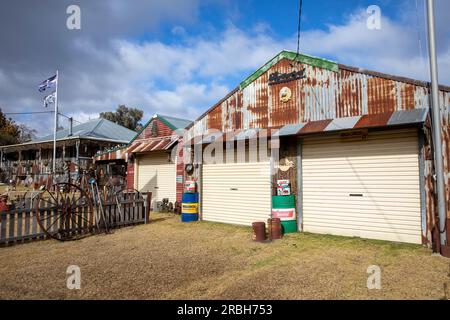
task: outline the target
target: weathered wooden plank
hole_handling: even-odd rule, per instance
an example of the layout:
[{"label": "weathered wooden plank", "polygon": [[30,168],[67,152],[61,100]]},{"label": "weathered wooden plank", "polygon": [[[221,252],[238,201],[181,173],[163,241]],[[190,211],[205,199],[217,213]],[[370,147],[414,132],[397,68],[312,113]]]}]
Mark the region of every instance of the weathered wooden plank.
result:
[{"label": "weathered wooden plank", "polygon": [[22,241],[23,239],[23,216],[24,212],[23,210],[19,210],[17,214],[17,236],[16,236],[18,241]]},{"label": "weathered wooden plank", "polygon": [[38,230],[37,217],[35,212],[32,212],[31,215],[31,238],[36,239],[34,238],[39,238],[39,236],[37,230]]},{"label": "weathered wooden plank", "polygon": [[[9,219],[8,224],[9,222],[9,232],[8,237],[9,239],[13,239],[15,237],[16,221],[16,216],[17,210],[14,210],[10,212]],[[13,240],[8,240],[11,241]]]},{"label": "weathered wooden plank", "polygon": [[80,234],[82,234],[83,230],[83,223],[82,216],[83,208],[82,206],[78,206],[77,208],[76,206],[77,221],[78,227],[78,231],[76,231]]},{"label": "weathered wooden plank", "polygon": [[5,244],[6,243],[7,221],[7,212],[1,212],[0,215],[0,242],[1,244]]},{"label": "weathered wooden plank", "polygon": [[45,226],[47,230],[47,232],[51,233],[53,228],[52,224],[55,218],[54,209],[48,210],[42,210],[41,208],[40,214],[44,215],[46,218],[46,222]]},{"label": "weathered wooden plank", "polygon": [[27,240],[30,239],[31,233],[30,231],[31,215],[30,211],[26,211],[25,214],[25,225],[24,236],[25,236]]},{"label": "weathered wooden plank", "polygon": [[88,207],[86,206],[84,207],[82,207],[82,214],[84,219],[83,223],[84,229],[91,229],[90,222],[88,214]]}]

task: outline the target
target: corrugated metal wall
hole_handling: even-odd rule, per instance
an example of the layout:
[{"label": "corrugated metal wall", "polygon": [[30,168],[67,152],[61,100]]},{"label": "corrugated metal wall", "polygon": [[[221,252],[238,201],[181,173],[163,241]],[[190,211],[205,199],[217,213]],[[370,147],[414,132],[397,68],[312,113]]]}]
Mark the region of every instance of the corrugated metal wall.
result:
[{"label": "corrugated metal wall", "polygon": [[[429,90],[419,82],[411,81],[406,82],[368,72],[356,72],[349,67],[341,66],[339,72],[332,71],[309,65],[300,65],[298,69],[305,68],[306,78],[286,83],[268,86],[268,76],[274,72],[287,73],[292,72],[291,61],[287,60],[281,60],[270,69],[245,88],[235,90],[228,96],[198,120],[190,130],[190,137],[202,134],[211,129],[226,131],[237,129],[280,127],[284,125],[329,119],[348,117],[429,107]],[[293,98],[288,103],[280,102],[279,93],[282,87],[287,87],[291,89]],[[448,105],[449,93],[441,91],[442,101]]]},{"label": "corrugated metal wall", "polygon": [[[269,86],[268,81],[269,75],[274,72],[289,73],[293,71],[291,60],[283,59],[274,65],[266,72],[243,89],[237,88],[194,123],[187,135],[188,139],[207,133],[210,128],[225,131],[255,128],[277,128],[285,125],[330,119],[375,114],[405,110],[430,108],[429,88],[422,82],[339,65],[339,71],[337,72],[305,64],[300,64],[297,69],[305,69],[306,78],[286,83]],[[442,88],[440,95],[443,116],[441,120],[443,128],[443,153],[445,165],[447,194],[447,203],[450,203],[450,88]],[[425,144],[425,153],[429,154],[424,164],[424,183],[426,192],[427,222],[427,235],[431,233],[435,224],[434,217],[434,181],[432,177],[434,170],[430,147]],[[292,92],[292,99],[288,102],[284,103],[279,100],[279,92],[282,87],[289,87]]]}]

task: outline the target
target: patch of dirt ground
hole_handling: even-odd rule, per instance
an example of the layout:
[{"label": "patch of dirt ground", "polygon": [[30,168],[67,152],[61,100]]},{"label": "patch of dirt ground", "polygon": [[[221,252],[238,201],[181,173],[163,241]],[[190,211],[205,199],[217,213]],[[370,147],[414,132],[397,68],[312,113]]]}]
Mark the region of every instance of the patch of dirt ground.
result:
[{"label": "patch of dirt ground", "polygon": [[[115,230],[113,234],[94,236],[75,242],[44,241],[4,248],[0,248],[0,299],[445,299],[449,297],[446,287],[450,287],[450,260],[432,255],[430,250],[417,246],[359,239],[307,234],[292,234],[272,243],[262,244],[252,242],[250,228],[201,222],[183,225],[175,215],[152,214],[152,220],[150,224]],[[81,290],[68,290],[66,286],[67,275],[66,270],[69,265],[78,265],[81,270]],[[381,268],[381,290],[367,290],[367,268],[374,264]]]}]

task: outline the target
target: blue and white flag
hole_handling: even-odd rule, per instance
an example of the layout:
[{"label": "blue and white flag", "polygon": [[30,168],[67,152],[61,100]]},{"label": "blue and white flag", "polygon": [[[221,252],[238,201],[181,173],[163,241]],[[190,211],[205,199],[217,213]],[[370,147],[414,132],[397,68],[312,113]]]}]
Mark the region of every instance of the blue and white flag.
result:
[{"label": "blue and white flag", "polygon": [[39,92],[44,92],[47,90],[45,89],[51,88],[55,86],[57,81],[57,76],[55,75],[44,81],[40,84],[39,85]]},{"label": "blue and white flag", "polygon": [[44,98],[44,107],[49,107],[47,106],[53,103],[55,103],[56,94],[55,90],[54,92],[48,95]]}]

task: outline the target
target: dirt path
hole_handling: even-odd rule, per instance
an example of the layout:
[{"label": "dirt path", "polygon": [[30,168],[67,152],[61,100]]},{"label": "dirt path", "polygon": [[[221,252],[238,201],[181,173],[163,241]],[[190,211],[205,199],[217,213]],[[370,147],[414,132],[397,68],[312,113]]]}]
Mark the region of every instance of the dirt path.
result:
[{"label": "dirt path", "polygon": [[[154,215],[151,224],[117,230],[113,234],[90,237],[77,242],[62,243],[54,241],[46,241],[0,249],[0,299],[237,299],[441,299],[445,298],[444,283],[450,284],[450,260],[432,255],[430,251],[422,247],[356,239],[304,234],[289,235],[282,240],[268,244],[252,243],[249,228],[207,223],[181,224],[176,217],[165,215]],[[77,265],[81,268],[82,290],[68,290],[66,286],[66,270],[69,265]],[[366,286],[368,274],[367,267],[377,265],[382,269],[381,290],[368,290]]]}]

